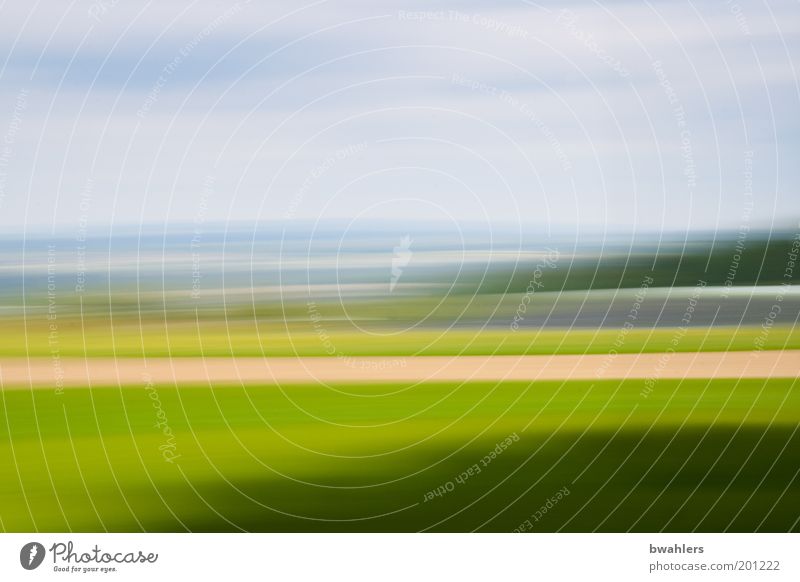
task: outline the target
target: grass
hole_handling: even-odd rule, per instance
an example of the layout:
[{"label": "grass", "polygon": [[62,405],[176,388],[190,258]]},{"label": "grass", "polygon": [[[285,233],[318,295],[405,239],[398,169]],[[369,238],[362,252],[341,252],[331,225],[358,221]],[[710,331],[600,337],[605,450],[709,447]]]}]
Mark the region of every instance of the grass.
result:
[{"label": "grass", "polygon": [[[263,387],[247,386],[73,389],[59,395],[49,389],[0,391],[0,466],[6,468],[0,484],[0,524],[5,531],[234,531],[239,529],[263,531],[512,531],[565,486],[570,492],[537,521],[530,519],[534,531],[689,531],[783,531],[799,529],[800,395],[796,379],[713,380],[660,380],[648,398],[641,395],[643,381],[432,384]],[[515,434],[520,437],[474,475],[458,483],[455,478],[486,457],[504,438]],[[453,490],[425,501],[428,492],[450,484]],[[164,461],[163,446],[180,456],[172,463]],[[171,437],[158,428],[159,414]]]},{"label": "grass", "polygon": [[273,324],[258,326],[252,322],[237,321],[227,324],[223,321],[181,321],[168,323],[130,319],[100,320],[58,319],[55,332],[48,328],[48,321],[41,319],[0,321],[0,357],[27,356],[50,356],[55,350],[62,356],[94,357],[103,356],[129,357],[254,356],[324,356],[333,355],[360,356],[568,354],[607,353],[613,348],[622,353],[662,352],[671,346],[681,352],[800,348],[800,327],[776,326],[766,331],[760,327],[734,327],[689,328],[673,346],[678,330],[667,328],[633,329],[622,336],[619,329],[561,329],[512,331],[508,329],[466,330],[419,329],[398,333],[375,329],[369,334],[339,327],[335,323],[323,324],[319,327],[297,326],[291,329]]}]

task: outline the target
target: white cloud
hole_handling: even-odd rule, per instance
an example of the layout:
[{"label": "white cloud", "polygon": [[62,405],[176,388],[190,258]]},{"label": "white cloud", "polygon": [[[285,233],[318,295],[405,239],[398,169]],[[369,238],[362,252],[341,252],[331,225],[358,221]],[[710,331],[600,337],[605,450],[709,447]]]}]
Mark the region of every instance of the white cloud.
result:
[{"label": "white cloud", "polygon": [[[777,202],[782,215],[800,214],[800,203],[787,195],[800,176],[793,161],[800,152],[796,112],[799,102],[795,71],[800,23],[794,16],[795,3],[771,2],[768,10],[723,3],[676,4],[670,3],[572,3],[564,17],[560,3],[545,11],[520,2],[439,4],[438,12],[427,3],[324,2],[299,6],[293,2],[248,3],[231,12],[231,3],[162,1],[149,4],[106,0],[77,3],[71,10],[59,1],[4,6],[0,20],[0,43],[8,57],[0,76],[0,132],[4,130],[19,88],[29,89],[28,106],[11,152],[0,224],[75,222],[79,216],[75,196],[90,177],[95,183],[94,221],[192,219],[200,185],[210,170],[217,174],[219,194],[211,209],[236,219],[279,217],[311,168],[332,151],[349,144],[369,142],[372,146],[320,180],[297,208],[297,218],[315,218],[337,187],[382,168],[415,164],[448,171],[478,194],[480,204],[461,204],[463,188],[452,181],[432,181],[425,174],[382,172],[352,188],[334,210],[346,216],[384,196],[398,196],[397,187],[452,207],[460,219],[476,218],[486,206],[493,220],[514,219],[517,206],[524,219],[546,207],[563,221],[611,222],[656,227],[663,221],[676,226],[738,223],[741,212],[742,159],[747,148],[755,149],[758,202],[753,219],[770,221]],[[473,149],[502,172],[499,176],[443,139]],[[452,80],[454,74],[483,85],[473,89]],[[690,156],[680,149],[684,129],[689,131]],[[399,137],[436,138],[439,142],[398,142]],[[413,20],[400,11],[435,11]],[[687,184],[687,167],[696,172],[696,184]],[[686,127],[681,127],[675,107],[683,107]],[[267,196],[265,186],[275,179],[275,189]],[[661,80],[652,65],[661,60]]]}]

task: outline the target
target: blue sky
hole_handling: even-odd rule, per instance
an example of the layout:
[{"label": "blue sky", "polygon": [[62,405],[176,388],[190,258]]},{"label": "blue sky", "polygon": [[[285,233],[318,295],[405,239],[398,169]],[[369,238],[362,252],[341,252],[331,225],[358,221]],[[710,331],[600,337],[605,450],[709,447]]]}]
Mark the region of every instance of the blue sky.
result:
[{"label": "blue sky", "polygon": [[800,62],[800,11],[795,1],[755,3],[717,1],[689,2],[356,2],[199,2],[106,0],[67,2],[45,0],[0,7],[0,228],[104,229],[111,225],[205,221],[367,221],[375,219],[567,225],[590,228],[659,230],[795,225],[800,213],[800,89],[794,62]]}]

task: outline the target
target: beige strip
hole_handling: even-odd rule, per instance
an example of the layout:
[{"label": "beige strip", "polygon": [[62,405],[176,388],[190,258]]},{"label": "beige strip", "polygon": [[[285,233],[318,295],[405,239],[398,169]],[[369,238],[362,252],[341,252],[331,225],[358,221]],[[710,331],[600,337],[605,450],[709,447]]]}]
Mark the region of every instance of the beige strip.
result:
[{"label": "beige strip", "polygon": [[411,357],[322,358],[155,358],[146,360],[125,358],[66,358],[0,359],[0,379],[4,388],[35,386],[39,387],[108,386],[144,383],[148,380],[159,383],[266,383],[399,381],[452,381],[543,380],[631,378],[721,378],[800,377],[800,350],[783,351],[622,354],[612,357],[608,355]]}]

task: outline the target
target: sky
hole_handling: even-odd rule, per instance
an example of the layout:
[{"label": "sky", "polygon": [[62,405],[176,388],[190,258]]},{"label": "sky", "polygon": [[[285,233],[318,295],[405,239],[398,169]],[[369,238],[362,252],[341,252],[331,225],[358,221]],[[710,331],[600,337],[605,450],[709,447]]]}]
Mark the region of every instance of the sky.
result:
[{"label": "sky", "polygon": [[800,215],[800,88],[795,63],[800,63],[800,10],[796,1],[532,2],[514,0],[445,2],[295,1],[248,2],[95,0],[4,2],[0,8],[0,228],[9,231],[47,229],[88,234],[126,225],[274,221],[288,223],[342,221],[346,226],[418,221],[637,230],[730,229],[797,226]]}]

